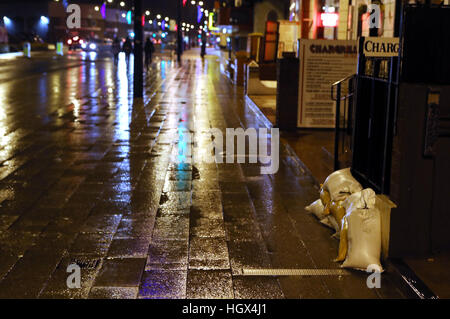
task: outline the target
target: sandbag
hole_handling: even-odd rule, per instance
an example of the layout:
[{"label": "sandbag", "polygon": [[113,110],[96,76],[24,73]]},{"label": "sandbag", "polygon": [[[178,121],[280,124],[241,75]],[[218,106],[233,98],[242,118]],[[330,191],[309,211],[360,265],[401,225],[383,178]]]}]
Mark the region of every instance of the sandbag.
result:
[{"label": "sandbag", "polygon": [[328,208],[327,208],[331,201],[331,198],[329,192],[324,189],[323,190],[323,186],[320,191],[320,199],[323,205],[326,210],[326,215],[328,215],[330,213]]},{"label": "sandbag", "polygon": [[372,189],[367,189],[349,196],[342,204],[346,209],[345,221],[346,221],[348,230],[346,235],[348,244],[347,255],[342,267],[359,269],[366,271],[369,265],[376,265],[382,271],[382,267],[380,262],[381,248],[381,228],[380,211],[375,207],[376,195]]},{"label": "sandbag", "polygon": [[305,208],[305,210],[311,213],[315,216],[320,220],[321,220],[327,216],[324,213],[324,206],[321,200],[319,199],[317,200]]},{"label": "sandbag", "polygon": [[323,185],[322,189],[328,192],[330,196],[331,201],[341,201],[346,199],[350,195],[363,189],[360,183],[353,177],[351,173],[350,168],[339,170],[334,172],[328,176]]},{"label": "sandbag", "polygon": [[321,220],[320,219],[320,223],[332,229],[335,229],[334,225],[331,223],[328,217],[328,216],[326,217]]},{"label": "sandbag", "polygon": [[348,214],[349,210],[358,209],[375,208],[377,200],[377,195],[372,189],[368,188],[363,190],[362,190],[351,195],[346,198],[341,204],[346,211],[346,214]]},{"label": "sandbag", "polygon": [[335,260],[335,262],[341,262],[345,260],[347,255],[348,249],[348,223],[344,215],[342,222],[340,237],[339,247],[338,256]]},{"label": "sandbag", "polygon": [[342,226],[342,220],[346,213],[346,211],[344,207],[342,205],[342,201],[337,201],[339,202],[332,201],[328,206],[328,210],[335,219],[338,226],[338,231],[340,231]]},{"label": "sandbag", "polygon": [[327,220],[328,222],[331,226],[336,232],[332,237],[339,239],[340,235],[341,226],[338,224],[334,216],[330,214],[330,215],[327,216]]},{"label": "sandbag", "polygon": [[328,219],[324,212],[324,206],[321,200],[319,198],[318,200],[309,205],[310,206],[305,207],[305,210],[311,213],[324,225],[331,228],[335,228],[333,226]]}]

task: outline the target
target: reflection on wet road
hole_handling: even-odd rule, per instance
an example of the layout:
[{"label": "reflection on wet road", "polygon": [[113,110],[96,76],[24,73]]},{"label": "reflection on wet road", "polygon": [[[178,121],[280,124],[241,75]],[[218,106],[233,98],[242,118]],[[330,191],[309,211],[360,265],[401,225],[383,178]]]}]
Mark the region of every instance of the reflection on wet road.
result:
[{"label": "reflection on wet road", "polygon": [[[211,141],[210,128],[258,127],[262,125],[244,103],[241,89],[234,88],[221,73],[219,56],[210,55],[202,62],[197,51],[186,52],[182,67],[167,57],[156,57],[145,79],[145,92],[143,100],[132,100],[132,60],[128,66],[123,57],[115,67],[110,58],[73,56],[32,61],[15,60],[0,63],[0,297],[59,298],[317,298],[352,297],[377,298],[381,293],[366,288],[364,273],[341,277],[245,276],[242,269],[339,268],[332,262],[338,243],[329,240],[330,231],[319,226],[302,208],[318,197],[311,177],[302,171],[286,150],[281,150],[280,169],[276,175],[260,175],[259,164],[229,164],[187,163],[195,149],[204,150]],[[66,283],[68,265],[73,263],[81,266],[81,289],[68,289]],[[195,137],[195,143],[185,137],[188,132]]]}]

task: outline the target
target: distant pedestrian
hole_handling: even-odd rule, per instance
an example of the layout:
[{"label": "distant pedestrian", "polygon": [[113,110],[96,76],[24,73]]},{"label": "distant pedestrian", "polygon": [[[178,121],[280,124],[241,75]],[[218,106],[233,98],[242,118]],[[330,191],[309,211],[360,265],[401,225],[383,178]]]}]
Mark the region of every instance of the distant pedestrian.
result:
[{"label": "distant pedestrian", "polygon": [[150,65],[152,62],[152,56],[154,52],[154,47],[153,42],[149,39],[151,38],[147,38],[144,48],[145,56],[145,62],[147,70],[148,70]]},{"label": "distant pedestrian", "polygon": [[129,37],[127,37],[122,47],[123,52],[124,51],[126,57],[126,61],[128,64],[130,56],[133,50],[133,46],[131,41]]},{"label": "distant pedestrian", "polygon": [[116,37],[115,36],[112,47],[112,51],[114,56],[114,63],[116,64],[118,63],[119,55],[120,51],[121,53],[121,47],[120,40]]},{"label": "distant pedestrian", "polygon": [[201,41],[202,39],[201,48],[201,57],[203,60],[206,54],[206,39],[205,32],[202,32],[202,34]]}]

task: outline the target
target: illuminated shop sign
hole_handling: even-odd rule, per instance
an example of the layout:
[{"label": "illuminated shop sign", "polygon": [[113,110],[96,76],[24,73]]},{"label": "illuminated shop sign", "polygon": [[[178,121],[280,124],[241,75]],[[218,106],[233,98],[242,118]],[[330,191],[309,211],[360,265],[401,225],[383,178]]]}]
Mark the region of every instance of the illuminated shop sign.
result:
[{"label": "illuminated shop sign", "polygon": [[311,53],[318,54],[356,54],[357,52],[357,46],[355,45],[331,45],[311,44],[309,48],[311,52]]},{"label": "illuminated shop sign", "polygon": [[363,53],[365,56],[378,57],[394,57],[398,56],[399,52],[399,39],[397,38],[368,37],[364,38]]},{"label": "illuminated shop sign", "polygon": [[321,13],[320,16],[321,26],[326,27],[336,27],[338,23],[339,17],[340,16],[336,13],[333,13],[327,12],[325,13]]}]

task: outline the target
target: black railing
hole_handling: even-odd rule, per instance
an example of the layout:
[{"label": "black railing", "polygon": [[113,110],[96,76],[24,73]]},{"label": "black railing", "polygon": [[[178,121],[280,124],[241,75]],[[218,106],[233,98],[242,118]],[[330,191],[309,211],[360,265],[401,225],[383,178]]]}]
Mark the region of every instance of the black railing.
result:
[{"label": "black railing", "polygon": [[[340,169],[339,158],[339,151],[341,131],[344,131],[344,138],[342,145],[345,149],[345,138],[352,135],[353,125],[353,100],[355,89],[355,84],[356,74],[345,77],[331,85],[331,99],[336,102],[335,125],[334,157],[334,171]],[[341,101],[344,101],[343,114],[343,126],[341,129]],[[346,91],[342,92],[343,84]]]}]

